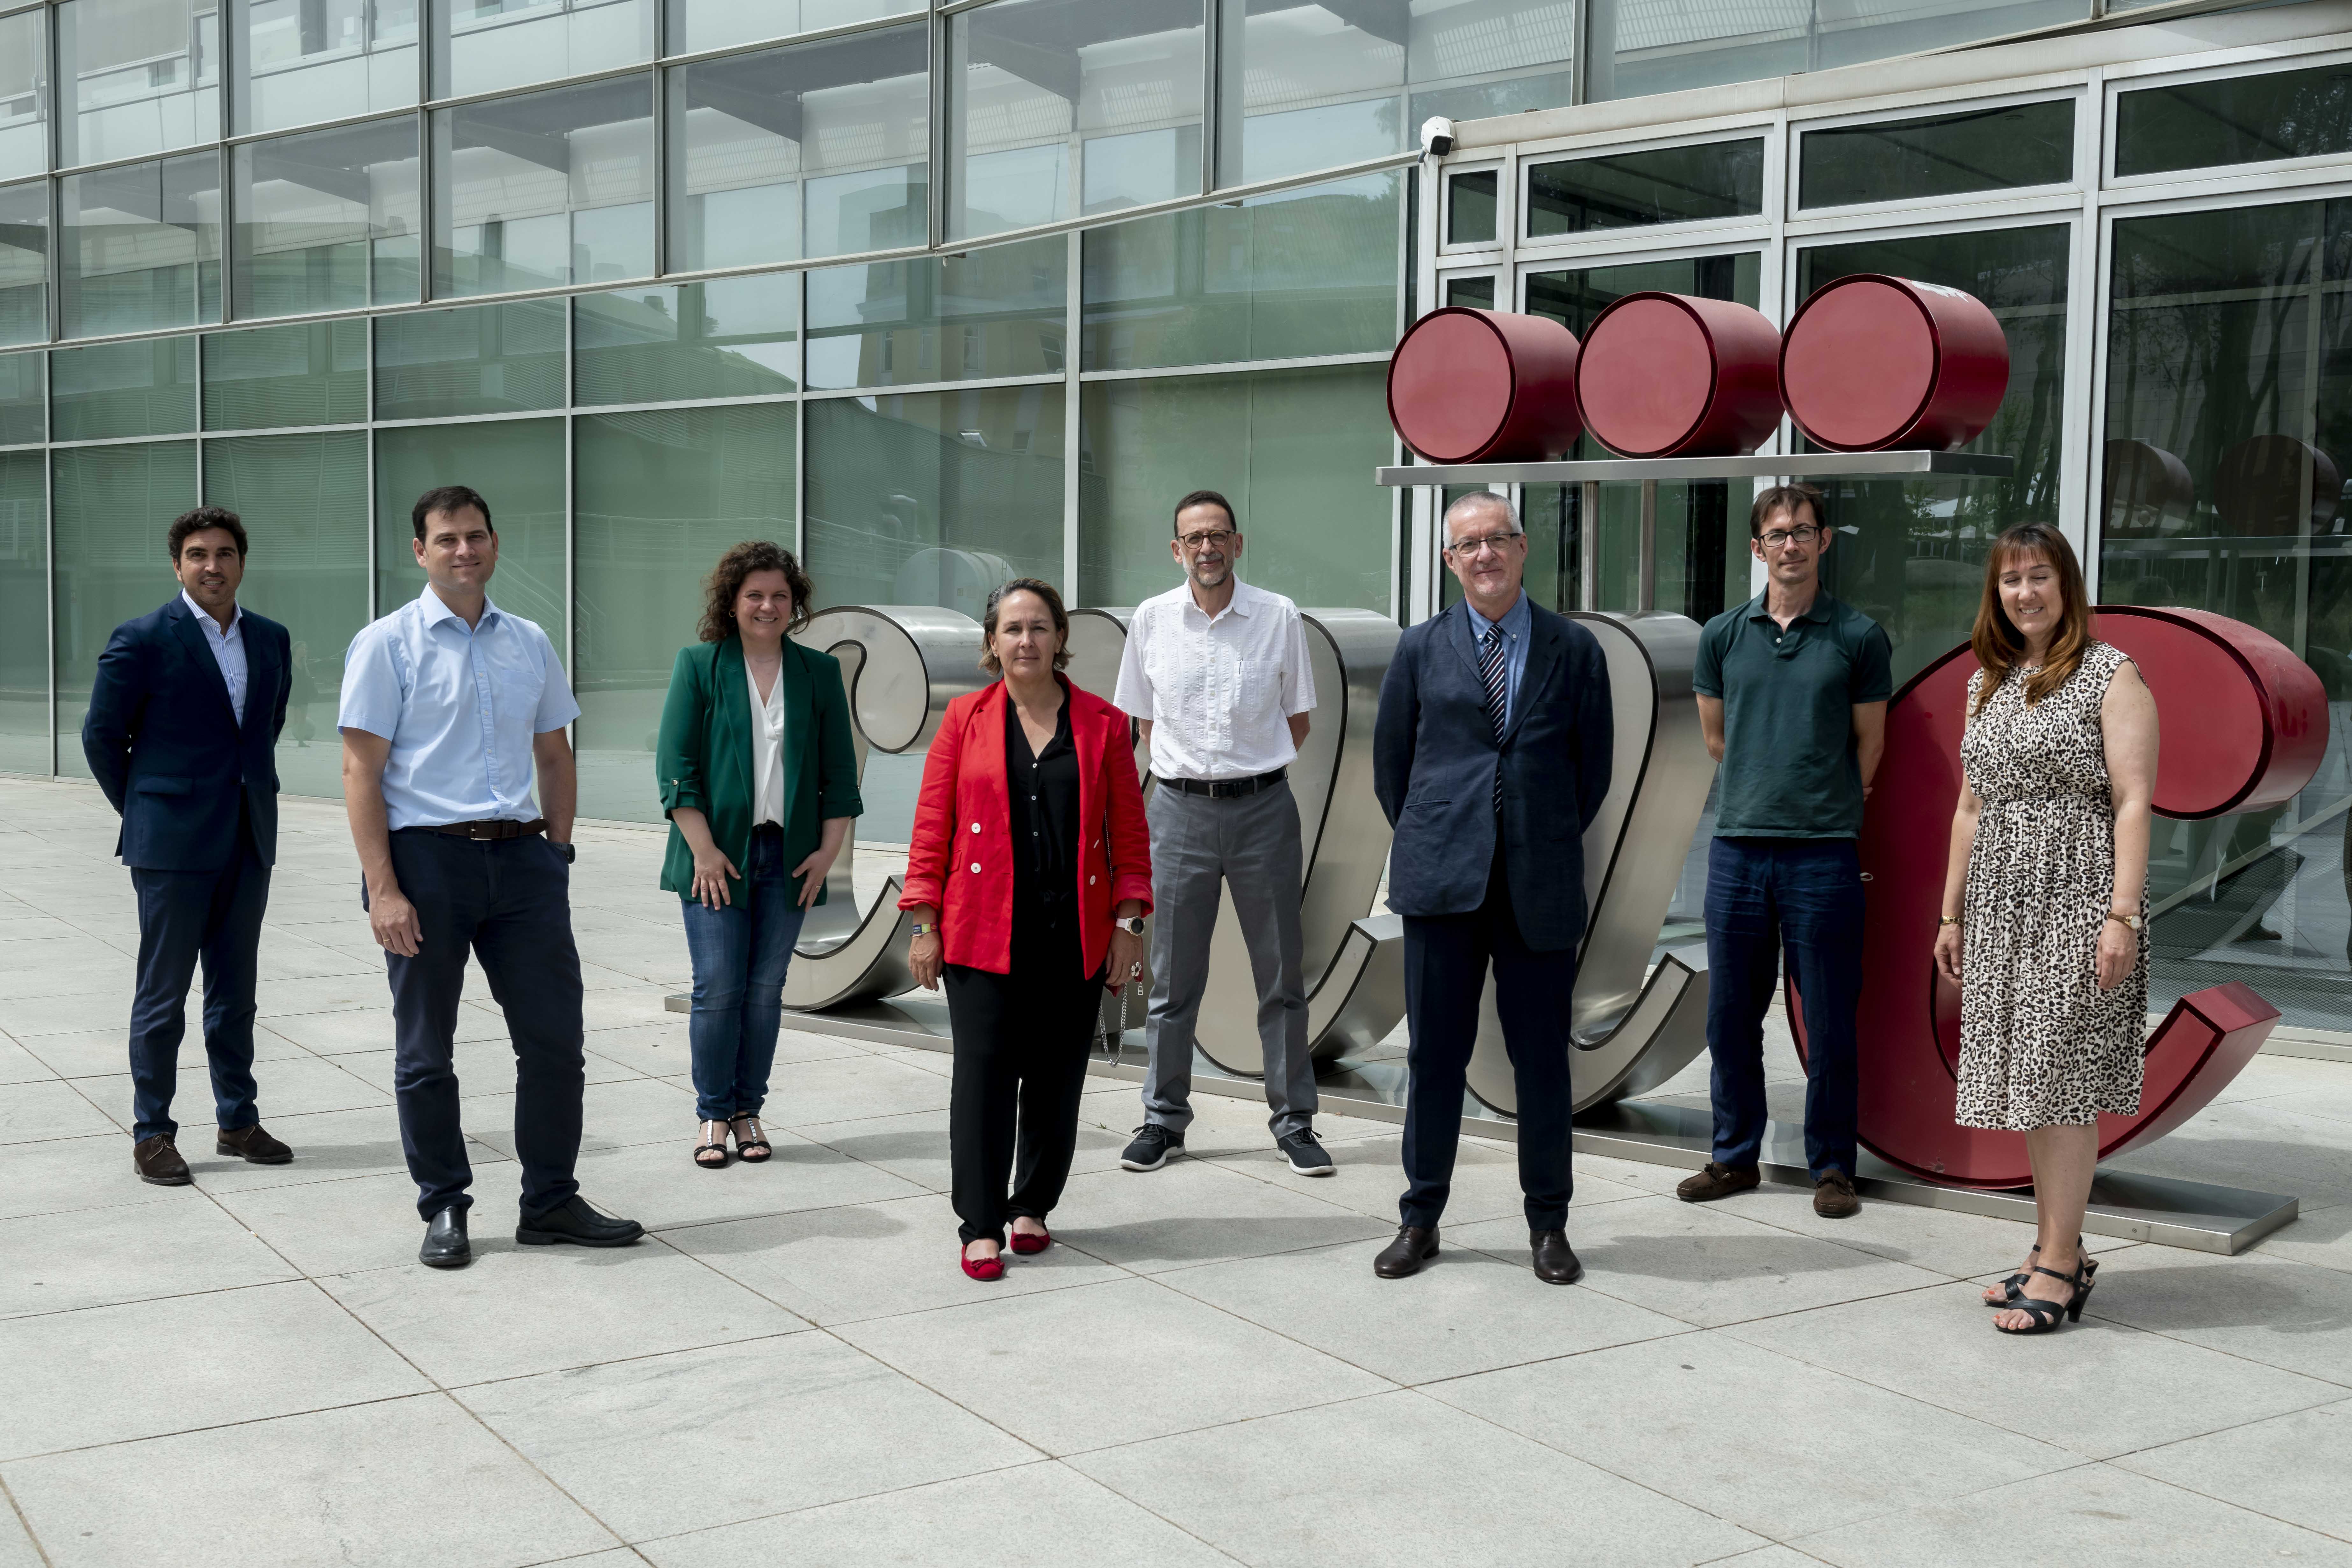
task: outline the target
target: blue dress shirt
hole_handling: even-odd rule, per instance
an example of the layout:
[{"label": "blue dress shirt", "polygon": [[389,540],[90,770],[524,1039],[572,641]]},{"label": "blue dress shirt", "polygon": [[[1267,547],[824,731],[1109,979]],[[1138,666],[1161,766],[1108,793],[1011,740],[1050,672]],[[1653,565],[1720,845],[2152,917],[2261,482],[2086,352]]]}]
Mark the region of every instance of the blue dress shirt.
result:
[{"label": "blue dress shirt", "polygon": [[233,603],[231,622],[226,633],[211,614],[201,607],[184,588],[181,598],[202,630],[227,689],[236,723],[243,725],[248,686],[248,668],[242,630],[243,610]]},{"label": "blue dress shirt", "polygon": [[1482,646],[1489,627],[1499,624],[1504,634],[1507,666],[1507,685],[1506,728],[1516,710],[1517,701],[1527,664],[1531,621],[1528,596],[1523,590],[1496,623],[1482,616],[1465,599],[1462,605],[1468,616],[1474,643]]},{"label": "blue dress shirt", "polygon": [[428,584],[417,599],[362,629],[348,651],[337,724],[387,738],[393,742],[382,781],[390,830],[493,819],[534,820],[532,742],[536,735],[562,728],[581,713],[559,659],[542,628],[487,601],[478,625],[469,629]]}]

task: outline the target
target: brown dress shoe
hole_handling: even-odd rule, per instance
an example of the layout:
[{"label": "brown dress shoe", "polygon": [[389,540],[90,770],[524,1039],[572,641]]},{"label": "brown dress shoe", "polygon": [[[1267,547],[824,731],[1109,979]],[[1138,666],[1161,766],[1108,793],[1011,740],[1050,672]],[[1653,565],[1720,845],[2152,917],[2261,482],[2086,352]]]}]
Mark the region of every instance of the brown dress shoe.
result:
[{"label": "brown dress shoe", "polygon": [[134,1168],[144,1183],[162,1185],[186,1185],[192,1182],[189,1167],[177,1151],[173,1137],[167,1134],[158,1134],[133,1144]]},{"label": "brown dress shoe", "polygon": [[1377,1256],[1373,1265],[1376,1275],[1384,1279],[1400,1279],[1417,1273],[1426,1260],[1435,1256],[1438,1251],[1439,1231],[1434,1227],[1402,1226],[1393,1241]]},{"label": "brown dress shoe", "polygon": [[216,1153],[242,1158],[249,1163],[267,1164],[282,1164],[291,1162],[293,1154],[289,1147],[265,1131],[259,1123],[238,1130],[217,1130]]},{"label": "brown dress shoe", "polygon": [[1848,1218],[1859,1212],[1861,1205],[1851,1176],[1842,1171],[1833,1169],[1824,1173],[1817,1182],[1812,1206],[1818,1215],[1827,1218]]},{"label": "brown dress shoe", "polygon": [[1710,1161],[1700,1172],[1682,1181],[1675,1189],[1676,1196],[1685,1202],[1696,1203],[1711,1201],[1758,1187],[1761,1180],[1756,1167],[1734,1167]]},{"label": "brown dress shoe", "polygon": [[1533,1270],[1540,1280],[1556,1284],[1572,1284],[1582,1276],[1583,1267],[1573,1252],[1561,1229],[1531,1231],[1530,1241]]}]

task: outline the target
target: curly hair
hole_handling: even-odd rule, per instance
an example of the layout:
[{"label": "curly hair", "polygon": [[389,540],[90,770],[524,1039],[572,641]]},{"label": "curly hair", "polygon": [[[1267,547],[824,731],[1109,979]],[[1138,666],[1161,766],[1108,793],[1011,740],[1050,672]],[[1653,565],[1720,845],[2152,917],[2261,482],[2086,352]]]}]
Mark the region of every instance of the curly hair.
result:
[{"label": "curly hair", "polygon": [[1027,592],[1038,597],[1045,604],[1056,632],[1057,645],[1052,666],[1056,672],[1066,668],[1069,661],[1070,620],[1058,592],[1049,584],[1035,578],[1023,577],[1005,582],[990,595],[984,612],[982,650],[980,660],[981,668],[992,674],[1002,675],[1002,665],[993,648],[1003,600],[1015,593]]},{"label": "curly hair", "polygon": [[737,635],[736,601],[748,576],[757,572],[772,571],[783,574],[793,600],[793,613],[786,625],[787,635],[803,628],[810,619],[814,586],[792,552],[770,541],[745,541],[726,551],[705,581],[705,607],[697,636],[702,643],[717,643]]}]

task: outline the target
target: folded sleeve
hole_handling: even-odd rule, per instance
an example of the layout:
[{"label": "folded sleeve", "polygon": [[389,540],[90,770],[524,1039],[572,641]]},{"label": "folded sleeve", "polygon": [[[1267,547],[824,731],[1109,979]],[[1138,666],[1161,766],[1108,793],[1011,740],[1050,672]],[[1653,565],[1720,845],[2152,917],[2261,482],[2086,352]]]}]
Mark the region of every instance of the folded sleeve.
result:
[{"label": "folded sleeve", "polygon": [[540,643],[543,668],[545,672],[539,703],[532,725],[533,733],[544,733],[563,728],[580,716],[581,710],[575,700],[565,670],[544,630],[532,624],[531,631]]},{"label": "folded sleeve", "polygon": [[394,738],[407,686],[387,621],[380,620],[362,629],[352,642],[346,655],[337,720],[339,729],[362,731],[388,740]]},{"label": "folded sleeve", "polygon": [[1293,716],[1312,712],[1317,703],[1309,647],[1304,629],[1304,615],[1294,607],[1286,616],[1283,665],[1283,711]]},{"label": "folded sleeve", "polygon": [[1112,878],[1111,902],[1138,900],[1147,914],[1152,908],[1152,876],[1149,832],[1132,748],[1122,732],[1107,738],[1103,766],[1107,776],[1108,844]]},{"label": "folded sleeve", "polygon": [[1156,716],[1153,689],[1147,671],[1144,647],[1149,636],[1150,622],[1146,612],[1139,608],[1131,617],[1124,642],[1112,704],[1135,719],[1150,723]]},{"label": "folded sleeve", "polygon": [[951,708],[927,752],[923,778],[911,828],[908,866],[898,906],[903,911],[925,907],[942,908],[947,859],[946,845],[952,836],[956,786],[959,774],[964,715]]},{"label": "folded sleeve", "polygon": [[820,660],[815,679],[819,722],[817,726],[819,795],[820,820],[861,816],[864,810],[858,778],[851,717],[837,660],[828,657]]},{"label": "folded sleeve", "polygon": [[656,773],[665,817],[683,806],[699,810],[708,817],[711,811],[703,763],[707,729],[707,705],[700,691],[692,648],[683,648],[675,658],[656,741]]}]

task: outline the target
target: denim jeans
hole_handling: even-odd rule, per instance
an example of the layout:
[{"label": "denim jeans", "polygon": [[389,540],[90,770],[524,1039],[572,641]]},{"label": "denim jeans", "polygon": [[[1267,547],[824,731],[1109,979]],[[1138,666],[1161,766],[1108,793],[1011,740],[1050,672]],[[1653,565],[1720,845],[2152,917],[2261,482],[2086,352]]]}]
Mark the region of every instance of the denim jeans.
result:
[{"label": "denim jeans", "polygon": [[690,897],[682,900],[685,929],[693,967],[689,1037],[692,1074],[700,1120],[721,1121],[761,1112],[782,1018],[781,992],[805,913],[793,899],[792,869],[784,864],[782,833],[771,827],[754,830],[742,891],[734,901],[714,911]]},{"label": "denim jeans", "polygon": [[1783,953],[1802,1000],[1808,1079],[1804,1130],[1808,1169],[1816,1181],[1832,1168],[1852,1176],[1856,1156],[1858,1083],[1856,1017],[1862,978],[1864,898],[1854,840],[1717,837],[1710,847],[1706,915],[1709,963],[1708,1042],[1712,1059],[1713,1158],[1728,1166],[1757,1165],[1767,1117],[1761,1026],[1781,977]]}]

